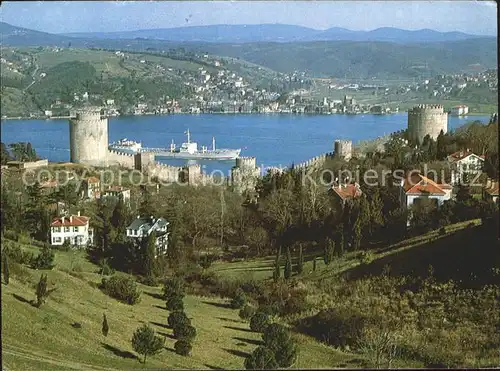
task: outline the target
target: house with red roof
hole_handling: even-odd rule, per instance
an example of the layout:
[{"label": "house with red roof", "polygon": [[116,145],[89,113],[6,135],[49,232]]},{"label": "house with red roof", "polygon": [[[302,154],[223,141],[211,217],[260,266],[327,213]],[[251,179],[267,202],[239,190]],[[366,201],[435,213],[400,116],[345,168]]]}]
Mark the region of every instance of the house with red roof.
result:
[{"label": "house with red roof", "polygon": [[435,203],[436,207],[440,207],[444,201],[451,199],[452,190],[452,186],[448,184],[437,183],[421,174],[420,172],[415,171],[411,171],[401,180],[400,191],[400,199],[401,207],[408,208],[419,203],[424,199],[430,199]]},{"label": "house with red roof", "polygon": [[363,193],[362,192],[360,187],[358,183],[346,184],[338,183],[340,184],[332,186],[332,194],[336,196],[340,203],[343,205],[348,201],[361,197]]},{"label": "house with red roof", "polygon": [[473,181],[477,174],[480,174],[483,168],[484,160],[485,159],[484,155],[479,156],[474,153],[468,149],[460,151],[458,151],[450,155],[449,155],[447,159],[450,165],[451,171],[451,183],[453,185],[462,183],[467,180],[469,181]]},{"label": "house with red roof", "polygon": [[113,197],[117,199],[122,198],[125,203],[129,203],[130,201],[131,194],[130,189],[125,188],[121,186],[108,186],[108,188],[103,191],[102,197]]},{"label": "house with red roof", "polygon": [[79,211],[77,215],[65,216],[54,218],[51,224],[51,245],[62,245],[67,240],[73,246],[77,246],[82,247],[87,246],[88,243],[93,241],[93,231],[89,224],[90,218],[85,216],[81,216]]}]

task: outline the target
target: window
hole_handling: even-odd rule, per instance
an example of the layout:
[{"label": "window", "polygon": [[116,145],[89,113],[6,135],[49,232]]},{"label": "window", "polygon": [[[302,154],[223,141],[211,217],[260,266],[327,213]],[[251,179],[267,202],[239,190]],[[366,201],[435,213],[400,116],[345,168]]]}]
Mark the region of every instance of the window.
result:
[{"label": "window", "polygon": [[69,231],[70,233],[70,227],[65,227],[64,230],[64,232],[68,233]]},{"label": "window", "polygon": [[53,230],[56,234],[57,233],[61,232],[61,228],[59,227],[54,227]]},{"label": "window", "polygon": [[59,244],[62,240],[61,237],[56,237],[55,239],[54,237],[54,242],[59,242]]},{"label": "window", "polygon": [[73,229],[74,232],[78,232],[78,228],[76,225]]}]

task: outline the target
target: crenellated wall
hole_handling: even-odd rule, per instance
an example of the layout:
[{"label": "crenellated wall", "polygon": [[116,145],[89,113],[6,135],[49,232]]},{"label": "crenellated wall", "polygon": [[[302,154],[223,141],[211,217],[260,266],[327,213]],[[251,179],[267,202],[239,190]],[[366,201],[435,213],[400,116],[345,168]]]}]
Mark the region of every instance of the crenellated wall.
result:
[{"label": "crenellated wall", "polygon": [[123,167],[129,169],[135,169],[135,159],[134,154],[130,154],[116,151],[108,149],[107,157],[109,166],[118,166]]},{"label": "crenellated wall", "polygon": [[343,159],[348,160],[352,158],[352,141],[348,140],[335,140],[334,143],[334,153],[336,157]]},{"label": "crenellated wall", "polygon": [[328,152],[330,153],[323,154],[319,156],[317,156],[307,161],[298,164],[293,167],[296,169],[303,169],[311,167],[317,168],[318,169],[322,167],[326,161],[326,160],[334,157],[334,152]]},{"label": "crenellated wall", "polygon": [[260,175],[260,169],[256,165],[256,157],[240,157],[236,159],[236,164],[231,170],[231,182],[233,190],[241,194],[245,192],[253,192],[257,184],[258,179]]}]

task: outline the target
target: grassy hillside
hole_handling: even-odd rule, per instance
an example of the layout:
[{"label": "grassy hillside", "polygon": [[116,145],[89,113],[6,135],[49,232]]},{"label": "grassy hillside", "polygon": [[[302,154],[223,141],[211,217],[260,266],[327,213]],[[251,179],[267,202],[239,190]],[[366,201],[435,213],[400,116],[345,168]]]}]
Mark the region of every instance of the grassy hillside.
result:
[{"label": "grassy hillside", "polygon": [[[56,252],[56,267],[48,273],[49,285],[57,288],[40,309],[33,307],[28,301],[35,299],[33,286],[42,272],[26,268],[21,275],[13,278],[12,267],[10,284],[2,286],[2,345],[3,365],[9,370],[69,370],[110,370],[143,368],[132,349],[130,340],[135,329],[145,322],[151,324],[159,334],[166,337],[166,347],[159,356],[149,357],[144,369],[167,368],[241,368],[246,355],[260,343],[260,335],[249,330],[248,324],[239,319],[237,310],[229,309],[222,299],[187,296],[185,300],[186,311],[198,333],[191,357],[183,357],[173,352],[172,330],[167,327],[168,312],[165,308],[165,302],[159,297],[160,289],[142,286],[141,302],[133,306],[120,303],[108,297],[95,287],[100,280],[96,267],[87,261],[82,253]],[[301,350],[296,367],[307,368],[312,366],[320,368],[336,367],[362,367],[367,364],[363,357],[338,351],[301,334],[295,334]],[[107,314],[110,331],[107,339],[101,334],[102,314]],[[79,330],[70,325],[76,321],[83,326]],[[24,249],[36,252],[37,248],[25,245]]]}]

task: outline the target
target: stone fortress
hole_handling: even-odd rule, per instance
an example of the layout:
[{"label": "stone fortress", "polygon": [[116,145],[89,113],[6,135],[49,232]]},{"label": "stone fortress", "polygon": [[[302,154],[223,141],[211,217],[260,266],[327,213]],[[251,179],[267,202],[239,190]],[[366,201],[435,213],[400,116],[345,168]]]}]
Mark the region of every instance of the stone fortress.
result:
[{"label": "stone fortress", "polygon": [[448,124],[448,113],[444,112],[444,108],[442,105],[432,104],[428,105],[422,104],[414,107],[408,111],[408,139],[413,143],[421,143],[426,135],[430,135],[432,139],[436,140],[442,129],[445,134],[447,132]]},{"label": "stone fortress", "polygon": [[336,157],[343,159],[347,161],[351,159],[352,157],[352,141],[348,140],[335,140],[334,143],[334,153]]},{"label": "stone fortress", "polygon": [[115,151],[109,149],[108,132],[108,119],[102,115],[102,110],[98,107],[88,107],[76,112],[75,117],[70,118],[70,162],[77,163],[97,167],[119,166],[127,169],[140,171],[163,182],[179,182],[193,184],[198,184],[203,178],[200,165],[196,164],[179,167],[162,164],[155,161],[155,154],[142,152],[144,153],[131,154]]},{"label": "stone fortress", "polygon": [[256,157],[240,157],[236,159],[236,164],[231,170],[231,180],[232,186],[234,191],[241,194],[245,192],[252,191],[254,190],[257,184],[258,179],[260,175],[260,168],[256,166]]}]

